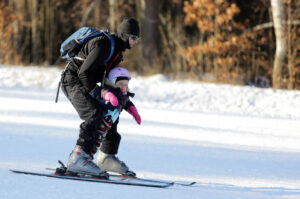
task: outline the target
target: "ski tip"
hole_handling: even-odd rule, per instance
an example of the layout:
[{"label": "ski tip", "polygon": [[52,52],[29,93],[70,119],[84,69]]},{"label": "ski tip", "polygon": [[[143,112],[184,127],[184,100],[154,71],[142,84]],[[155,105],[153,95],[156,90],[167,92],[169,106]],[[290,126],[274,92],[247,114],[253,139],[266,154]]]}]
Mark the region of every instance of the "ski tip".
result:
[{"label": "ski tip", "polygon": [[9,171],[16,173],[18,173],[18,171],[13,169],[9,169]]},{"label": "ski tip", "polygon": [[159,188],[167,188],[172,186],[176,184],[173,182],[169,182],[171,183],[167,183],[163,185],[157,186]]},{"label": "ski tip", "polygon": [[191,186],[196,184],[195,180],[194,182],[186,183],[178,183],[178,185],[187,186]]},{"label": "ski tip", "polygon": [[12,169],[10,169],[8,170],[14,173],[24,173],[24,174],[29,172],[27,171],[23,171]]}]

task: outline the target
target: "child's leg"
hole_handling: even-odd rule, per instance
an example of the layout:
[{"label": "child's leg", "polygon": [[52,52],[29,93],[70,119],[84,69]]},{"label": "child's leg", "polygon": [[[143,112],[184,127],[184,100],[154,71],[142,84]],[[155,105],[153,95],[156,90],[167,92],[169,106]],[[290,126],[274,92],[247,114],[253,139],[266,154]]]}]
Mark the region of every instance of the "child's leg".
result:
[{"label": "child's leg", "polygon": [[109,131],[103,142],[99,152],[98,153],[96,163],[102,170],[112,172],[118,173],[125,176],[129,176],[133,177],[137,175],[133,172],[134,171],[129,170],[128,166],[115,155],[118,153],[119,146],[121,139],[121,135],[117,132],[117,128],[118,120],[113,124],[113,126]]},{"label": "child's leg", "polygon": [[117,154],[121,138],[121,135],[117,132],[117,128],[118,120],[112,125],[112,127],[108,132],[105,138],[102,143],[101,149],[100,150],[105,153],[110,154]]}]

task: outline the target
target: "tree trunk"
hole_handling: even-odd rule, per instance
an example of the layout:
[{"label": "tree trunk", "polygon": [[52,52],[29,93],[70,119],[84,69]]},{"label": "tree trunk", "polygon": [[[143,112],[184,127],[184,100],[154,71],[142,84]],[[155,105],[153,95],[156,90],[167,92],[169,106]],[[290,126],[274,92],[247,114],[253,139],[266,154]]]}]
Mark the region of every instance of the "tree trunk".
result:
[{"label": "tree trunk", "polygon": [[97,28],[101,27],[102,29],[101,24],[101,9],[102,1],[97,1],[95,5],[94,12],[94,23]]},{"label": "tree trunk", "polygon": [[144,0],[135,0],[136,8],[136,12],[137,20],[139,24],[141,29],[142,29],[142,18],[143,14],[142,1]]},{"label": "tree trunk", "polygon": [[31,24],[32,48],[32,60],[34,64],[37,64],[38,62],[39,56],[38,52],[39,48],[39,44],[38,27],[38,4],[37,0],[32,0],[32,4],[31,19]]},{"label": "tree trunk", "polygon": [[144,16],[144,21],[142,29],[143,37],[143,55],[146,60],[147,60],[148,64],[152,65],[156,63],[154,62],[158,55],[159,51],[159,45],[160,41],[159,32],[158,25],[159,27],[159,6],[160,0],[145,0],[146,6],[145,5]]},{"label": "tree trunk", "polygon": [[112,32],[116,31],[116,22],[115,18],[116,14],[116,10],[117,6],[116,5],[117,1],[115,0],[109,0],[109,22],[110,26],[109,28],[110,32]]},{"label": "tree trunk", "polygon": [[[288,68],[289,74],[288,89],[293,89],[294,79],[293,72],[293,68],[292,63],[294,60],[293,61],[292,50],[292,23],[288,23],[288,42]],[[288,22],[291,22],[292,20],[292,0],[288,5]]]},{"label": "tree trunk", "polygon": [[98,1],[99,0],[96,0],[92,1],[88,7],[88,8],[85,12],[83,17],[81,21],[81,27],[86,26],[88,18],[92,10],[95,6]]},{"label": "tree trunk", "polygon": [[276,50],[272,76],[273,84],[273,88],[277,89],[280,88],[281,84],[282,76],[282,70],[285,64],[286,64],[287,52],[287,43],[285,35],[286,35],[286,29],[284,23],[286,20],[285,14],[285,10],[281,1],[282,0],[271,0],[272,12],[274,25],[276,40]]}]

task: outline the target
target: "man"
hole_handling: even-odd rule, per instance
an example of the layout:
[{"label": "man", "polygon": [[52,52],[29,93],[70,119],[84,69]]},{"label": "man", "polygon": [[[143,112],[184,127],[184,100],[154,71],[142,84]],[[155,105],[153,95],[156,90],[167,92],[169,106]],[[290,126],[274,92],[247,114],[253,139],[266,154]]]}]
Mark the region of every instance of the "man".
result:
[{"label": "man", "polygon": [[[67,171],[75,173],[81,173],[108,178],[108,174],[106,173],[92,161],[93,151],[97,143],[98,135],[97,130],[103,121],[102,114],[102,107],[100,103],[89,95],[90,91],[96,87],[96,83],[101,82],[105,76],[106,64],[103,63],[109,56],[111,48],[109,38],[103,35],[92,39],[85,44],[80,51],[77,56],[84,60],[74,59],[71,60],[62,76],[62,89],[67,98],[68,98],[76,110],[81,119],[85,121],[80,124],[79,136],[74,149],[70,155],[67,166]],[[122,59],[122,52],[128,49],[130,49],[137,44],[140,31],[138,23],[135,19],[131,18],[127,19],[124,19],[117,30],[117,34],[112,35],[115,41],[115,47],[113,55],[107,63],[108,70],[109,70],[116,66]],[[107,138],[104,140],[103,145],[106,151],[114,150],[115,152],[118,147],[120,141],[120,137],[115,135],[109,136],[109,132]],[[107,93],[106,89],[101,91],[103,97]]]}]

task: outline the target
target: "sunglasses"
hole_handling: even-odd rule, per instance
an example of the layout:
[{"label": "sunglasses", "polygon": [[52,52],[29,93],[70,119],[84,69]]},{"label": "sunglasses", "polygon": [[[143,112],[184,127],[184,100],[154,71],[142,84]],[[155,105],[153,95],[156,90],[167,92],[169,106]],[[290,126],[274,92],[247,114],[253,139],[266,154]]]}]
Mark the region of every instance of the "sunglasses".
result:
[{"label": "sunglasses", "polygon": [[130,38],[134,40],[134,41],[138,41],[139,39],[139,37],[135,35],[130,35]]}]

